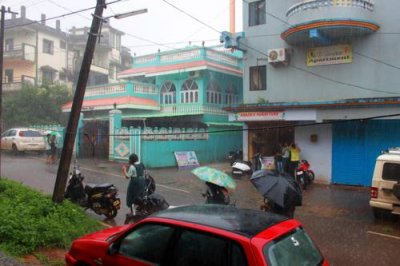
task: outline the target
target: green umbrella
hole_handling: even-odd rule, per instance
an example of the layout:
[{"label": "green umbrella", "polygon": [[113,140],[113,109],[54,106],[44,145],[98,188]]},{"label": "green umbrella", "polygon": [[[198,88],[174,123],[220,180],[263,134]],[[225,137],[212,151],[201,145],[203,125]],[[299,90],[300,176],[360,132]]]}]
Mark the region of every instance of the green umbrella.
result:
[{"label": "green umbrella", "polygon": [[229,189],[233,189],[237,186],[235,182],[230,176],[223,172],[214,168],[208,167],[199,167],[192,170],[192,173],[202,180],[208,182],[224,187],[231,188]]}]

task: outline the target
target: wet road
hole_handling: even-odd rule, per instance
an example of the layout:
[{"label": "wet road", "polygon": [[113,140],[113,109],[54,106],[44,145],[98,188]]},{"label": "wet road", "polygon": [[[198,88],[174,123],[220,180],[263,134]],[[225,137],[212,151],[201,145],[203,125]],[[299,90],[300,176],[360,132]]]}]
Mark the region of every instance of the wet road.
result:
[{"label": "wet road", "polygon": [[[301,221],[304,227],[315,241],[331,265],[399,265],[398,253],[400,246],[400,219],[388,219],[376,221],[373,217],[368,204],[369,196],[369,190],[365,188],[341,186],[314,185],[304,193],[303,206],[296,209],[295,218]],[[49,194],[53,191],[58,166],[47,166],[42,157],[24,156],[14,157],[6,154],[2,156],[1,169],[2,176],[22,182]],[[174,168],[150,170],[157,183],[157,192],[163,195],[171,205],[178,205],[198,203],[205,200],[200,196],[204,188],[204,184],[188,171],[178,170]],[[128,182],[121,174],[121,164],[86,159],[80,160],[81,170],[85,176],[86,182],[97,183],[110,182],[118,187],[123,204],[125,204],[125,193]],[[258,209],[262,202],[262,198],[246,178],[236,178],[237,186],[230,200],[240,207]],[[105,221],[111,224],[122,224],[128,209],[124,206],[114,221]],[[224,170],[229,170],[229,163],[220,163],[211,166]],[[95,218],[101,217],[91,213]]]}]

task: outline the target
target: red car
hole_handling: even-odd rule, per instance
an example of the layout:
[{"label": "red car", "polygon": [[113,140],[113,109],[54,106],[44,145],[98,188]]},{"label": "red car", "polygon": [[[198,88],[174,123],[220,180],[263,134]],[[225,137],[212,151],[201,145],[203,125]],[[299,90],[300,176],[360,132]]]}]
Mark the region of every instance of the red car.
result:
[{"label": "red car", "polygon": [[146,218],[137,223],[108,229],[90,234],[75,240],[65,258],[67,265],[159,265],[192,266],[202,265],[206,266],[277,265],[328,265],[328,263],[297,220],[287,218],[272,213],[246,209],[240,209],[232,206],[218,205],[195,205],[172,208]]}]

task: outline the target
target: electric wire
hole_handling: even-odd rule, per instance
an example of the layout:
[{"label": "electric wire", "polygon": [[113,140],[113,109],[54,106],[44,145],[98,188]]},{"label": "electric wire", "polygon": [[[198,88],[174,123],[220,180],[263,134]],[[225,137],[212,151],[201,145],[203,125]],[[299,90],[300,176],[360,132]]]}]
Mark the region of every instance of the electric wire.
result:
[{"label": "electric wire", "polygon": [[[74,11],[60,15],[44,19],[45,20],[36,20],[29,22],[21,24],[5,27],[5,30],[14,28],[26,26],[38,23],[42,23],[40,22],[45,21],[53,20],[59,18],[64,18],[64,17],[76,14],[94,9],[96,6],[88,8],[87,8]],[[119,2],[124,1],[125,0],[115,0],[108,3],[105,3],[104,6],[105,6]]]},{"label": "electric wire", "polygon": [[[188,135],[205,134],[203,133],[210,134],[216,134],[232,132],[242,132],[249,131],[247,132],[256,131],[264,131],[268,130],[277,129],[293,128],[314,126],[323,125],[327,125],[343,123],[356,122],[363,122],[376,119],[390,118],[395,117],[399,117],[400,113],[395,113],[395,114],[375,116],[361,118],[357,118],[345,120],[340,120],[319,122],[305,123],[300,124],[280,125],[267,126],[250,128],[231,129],[217,130],[210,131],[206,132],[192,132],[158,133],[151,133],[129,134],[96,134],[96,136],[122,137],[133,136],[158,136],[179,135]],[[87,132],[83,132],[83,135],[88,134]]]}]

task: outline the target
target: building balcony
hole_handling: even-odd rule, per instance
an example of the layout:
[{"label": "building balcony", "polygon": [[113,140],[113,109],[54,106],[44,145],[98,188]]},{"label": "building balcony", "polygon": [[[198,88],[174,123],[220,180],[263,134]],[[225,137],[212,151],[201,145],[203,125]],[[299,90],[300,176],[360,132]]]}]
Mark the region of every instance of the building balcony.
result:
[{"label": "building balcony", "polygon": [[230,51],[219,51],[211,49],[204,47],[189,47],[189,48],[180,50],[176,50],[162,53],[147,55],[146,56],[134,57],[133,62],[133,66],[136,67],[163,66],[177,64],[185,62],[204,61],[216,62],[217,63],[232,66],[239,69],[242,65],[241,60],[239,57],[232,55]]},{"label": "building balcony", "polygon": [[222,110],[222,107],[220,107],[213,105],[197,103],[183,103],[181,104],[173,104],[163,105],[161,106],[160,113],[161,113],[165,115],[195,115],[204,114],[223,115],[227,115],[226,111]]},{"label": "building balcony", "polygon": [[29,45],[30,44],[21,43],[23,44],[17,45],[12,47],[12,49],[5,49],[4,54],[4,60],[20,60],[24,61],[35,62],[35,46]]},{"label": "building balcony", "polygon": [[5,80],[2,85],[2,88],[4,92],[9,92],[21,90],[24,84],[31,85],[35,84],[35,79],[36,78],[23,75],[19,80],[17,80],[9,81]]},{"label": "building balcony", "polygon": [[373,33],[379,29],[379,25],[374,20],[374,4],[369,0],[310,0],[306,1],[302,1],[290,7],[286,14],[289,26],[281,35],[282,39],[292,45],[299,45],[307,43],[315,43],[324,45],[335,44],[339,40],[343,42],[349,40]]}]

